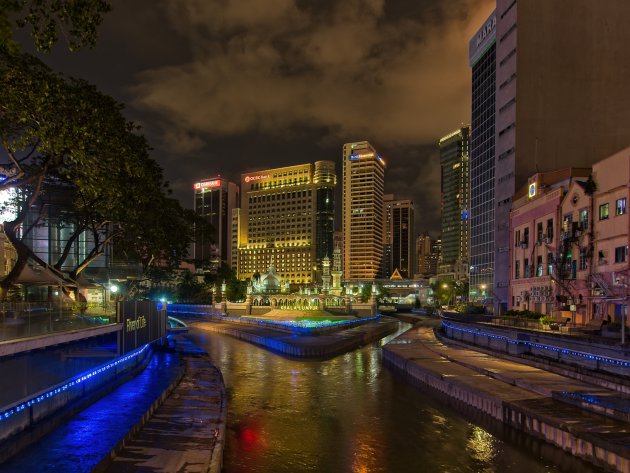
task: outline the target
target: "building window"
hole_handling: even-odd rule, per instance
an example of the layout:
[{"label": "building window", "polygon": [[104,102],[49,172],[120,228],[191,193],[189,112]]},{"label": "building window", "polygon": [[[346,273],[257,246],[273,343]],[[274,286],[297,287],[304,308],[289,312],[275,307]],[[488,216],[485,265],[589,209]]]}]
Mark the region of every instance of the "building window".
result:
[{"label": "building window", "polygon": [[530,277],[530,272],[529,274],[530,269],[529,266],[529,262],[528,258],[525,258],[524,261],[524,269],[523,274],[524,278],[526,278]]},{"label": "building window", "polygon": [[616,247],[615,250],[615,263],[627,262],[628,246],[622,246],[620,247]]},{"label": "building window", "polygon": [[604,203],[606,204],[601,204],[599,207],[599,218],[600,220],[604,220],[609,218],[609,203]]},{"label": "building window", "polygon": [[537,242],[542,243],[543,239],[543,224],[542,222],[538,222],[537,225]]},{"label": "building window", "polygon": [[588,213],[588,209],[584,208],[586,209],[581,209],[579,213],[579,225],[581,230],[587,230],[588,228],[588,221],[589,217]]},{"label": "building window", "polygon": [[548,219],[547,222],[547,228],[546,233],[547,241],[550,242],[553,240],[554,232],[553,223],[553,219]]},{"label": "building window", "polygon": [[523,248],[527,248],[529,244],[529,227],[527,227],[524,229],[523,238]]},{"label": "building window", "polygon": [[519,279],[520,277],[520,261],[516,260],[518,261],[515,261],[515,279]]},{"label": "building window", "polygon": [[554,261],[553,253],[548,253],[547,256],[547,274],[549,275],[553,275],[553,271]]},{"label": "building window", "polygon": [[572,223],[572,214],[568,214],[563,217],[562,230],[564,233],[571,231]]},{"label": "building window", "polygon": [[516,230],[515,233],[515,247],[519,247],[521,243],[521,234],[520,230]]},{"label": "building window", "polygon": [[581,271],[586,270],[588,265],[587,262],[587,249],[583,248],[581,250],[580,248],[579,263],[579,270]]},{"label": "building window", "polygon": [[[539,277],[543,276],[543,259],[542,255],[540,255],[536,257],[538,258],[537,259],[536,276]],[[541,224],[540,224],[541,226],[543,225]]]},{"label": "building window", "polygon": [[626,198],[621,198],[616,200],[616,215],[620,215],[625,214],[627,213],[626,202]]}]

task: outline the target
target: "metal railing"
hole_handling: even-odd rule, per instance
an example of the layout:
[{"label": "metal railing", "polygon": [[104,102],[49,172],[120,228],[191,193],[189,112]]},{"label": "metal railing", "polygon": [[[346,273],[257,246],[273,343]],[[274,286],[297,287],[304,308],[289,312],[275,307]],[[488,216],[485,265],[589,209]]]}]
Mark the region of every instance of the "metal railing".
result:
[{"label": "metal railing", "polygon": [[0,303],[0,341],[4,341],[68,331],[95,327],[116,322],[116,311],[114,304],[96,305],[78,302],[74,303],[68,302],[61,305],[48,302],[12,302],[10,303]]}]

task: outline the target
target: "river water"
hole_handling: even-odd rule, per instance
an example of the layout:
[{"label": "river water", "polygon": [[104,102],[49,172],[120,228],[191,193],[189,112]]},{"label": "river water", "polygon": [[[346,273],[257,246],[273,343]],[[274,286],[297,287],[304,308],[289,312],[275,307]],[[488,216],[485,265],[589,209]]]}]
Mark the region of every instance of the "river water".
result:
[{"label": "river water", "polygon": [[[207,351],[223,373],[228,393],[228,428],[223,473],[293,473],[310,472],[333,473],[513,472],[521,473],[556,472],[587,472],[598,471],[559,451],[522,435],[476,425],[438,399],[424,392],[381,363],[381,341],[327,361],[309,361],[291,360],[251,344],[224,335],[195,331],[190,335],[196,343]],[[401,332],[410,326],[401,323]]]}]

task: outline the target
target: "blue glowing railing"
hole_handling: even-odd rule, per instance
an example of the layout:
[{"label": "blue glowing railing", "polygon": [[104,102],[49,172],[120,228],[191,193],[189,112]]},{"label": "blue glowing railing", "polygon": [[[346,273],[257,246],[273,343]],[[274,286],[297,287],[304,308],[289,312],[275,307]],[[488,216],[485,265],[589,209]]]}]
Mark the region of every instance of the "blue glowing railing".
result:
[{"label": "blue glowing railing", "polygon": [[222,315],[219,313],[214,312],[215,308],[211,305],[184,304],[168,304],[166,308],[168,314],[196,315]]},{"label": "blue glowing railing", "polygon": [[620,366],[626,368],[630,368],[630,362],[627,361],[579,351],[523,340],[517,340],[504,336],[482,331],[482,329],[469,329],[456,326],[443,320],[442,326],[455,331],[480,335],[490,338],[502,340],[511,345],[519,345],[554,352],[560,354],[581,358],[592,361],[600,362],[616,366]]},{"label": "blue glowing railing", "polygon": [[25,400],[21,400],[0,412],[0,421],[4,421],[13,415],[66,391],[74,386],[78,385],[111,369],[135,357],[138,357],[146,351],[149,345],[145,345],[138,349],[101,366],[78,375],[37,394]]}]

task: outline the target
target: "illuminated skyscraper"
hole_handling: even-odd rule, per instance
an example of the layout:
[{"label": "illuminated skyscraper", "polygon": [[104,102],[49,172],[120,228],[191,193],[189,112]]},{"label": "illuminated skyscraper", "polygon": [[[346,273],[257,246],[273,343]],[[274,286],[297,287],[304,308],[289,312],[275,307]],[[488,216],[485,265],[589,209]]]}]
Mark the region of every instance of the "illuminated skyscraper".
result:
[{"label": "illuminated skyscraper", "polygon": [[211,269],[217,270],[221,263],[232,265],[232,210],[238,207],[239,193],[238,185],[221,177],[203,180],[194,184],[194,208],[196,213],[206,219],[212,226],[212,234],[206,235],[201,232],[196,232],[196,241],[194,245],[194,259],[201,261],[205,261]]},{"label": "illuminated skyscraper", "polygon": [[469,187],[470,183],[469,168],[469,143],[470,127],[465,126],[441,138],[439,142],[441,169],[442,213],[442,263],[438,269],[438,274],[442,277],[450,278],[459,281],[468,280],[469,208]]},{"label": "illuminated skyscraper", "polygon": [[431,237],[427,234],[421,234],[416,239],[416,265],[415,274],[421,277],[426,277],[435,276],[430,271],[431,242]]},{"label": "illuminated skyscraper", "polygon": [[383,221],[383,206],[385,162],[374,148],[366,141],[343,144],[343,239],[344,279],[349,280],[363,280],[380,278],[382,271],[384,222]]},{"label": "illuminated skyscraper", "polygon": [[[495,104],[496,70],[496,47],[495,42],[496,16],[494,11],[469,43],[469,59],[472,70],[472,104],[470,150],[470,197],[469,288],[469,300],[481,301],[479,295],[484,294],[484,302],[492,300],[494,281],[494,230],[495,144]],[[485,291],[481,290],[482,285]]]},{"label": "illuminated skyscraper", "polygon": [[394,270],[398,269],[401,275],[405,278],[412,278],[414,274],[414,242],[413,238],[414,228],[414,206],[412,201],[407,199],[395,199],[393,194],[388,194],[384,196],[384,218],[385,222],[384,241],[384,272],[383,276],[387,278],[393,274]]},{"label": "illuminated skyscraper", "polygon": [[321,269],[321,263],[325,256],[333,257],[334,200],[336,183],[335,164],[330,161],[319,161],[313,164],[306,164],[266,170],[243,174],[241,181],[241,206],[239,220],[234,226],[239,249],[238,272],[240,278],[252,277],[256,272],[263,273],[272,262],[280,276],[291,283],[298,284],[316,282],[316,272]]}]

